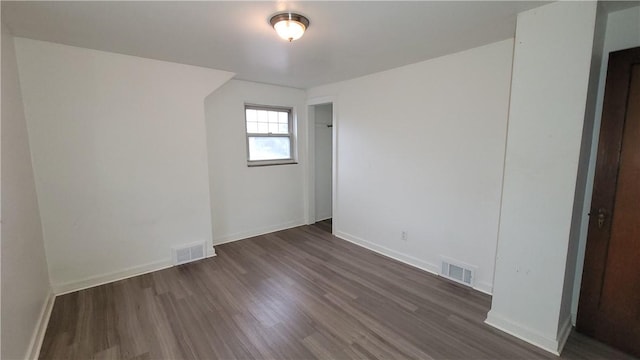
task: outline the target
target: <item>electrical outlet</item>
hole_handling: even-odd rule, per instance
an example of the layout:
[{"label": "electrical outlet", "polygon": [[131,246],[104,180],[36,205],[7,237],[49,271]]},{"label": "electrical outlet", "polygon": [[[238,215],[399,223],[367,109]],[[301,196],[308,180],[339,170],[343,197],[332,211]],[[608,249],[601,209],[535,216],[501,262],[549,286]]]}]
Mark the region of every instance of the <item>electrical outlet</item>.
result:
[{"label": "electrical outlet", "polygon": [[403,241],[407,241],[408,239],[408,235],[407,231],[403,230],[401,233],[401,238]]}]

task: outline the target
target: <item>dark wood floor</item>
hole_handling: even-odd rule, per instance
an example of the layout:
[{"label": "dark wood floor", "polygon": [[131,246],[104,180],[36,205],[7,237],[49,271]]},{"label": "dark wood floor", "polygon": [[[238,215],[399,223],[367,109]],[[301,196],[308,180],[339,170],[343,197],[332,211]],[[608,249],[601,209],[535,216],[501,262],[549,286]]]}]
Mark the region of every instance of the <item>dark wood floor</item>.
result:
[{"label": "dark wood floor", "polygon": [[[216,247],[217,257],[57,297],[40,356],[44,359],[107,359],[235,359],[348,359],[352,358],[417,359],[550,359],[554,356],[483,324],[490,305],[490,297],[374,253],[331,236],[328,231],[330,224],[324,223],[274,233]],[[562,357],[568,359],[608,359],[629,357],[574,332],[569,340]]]}]

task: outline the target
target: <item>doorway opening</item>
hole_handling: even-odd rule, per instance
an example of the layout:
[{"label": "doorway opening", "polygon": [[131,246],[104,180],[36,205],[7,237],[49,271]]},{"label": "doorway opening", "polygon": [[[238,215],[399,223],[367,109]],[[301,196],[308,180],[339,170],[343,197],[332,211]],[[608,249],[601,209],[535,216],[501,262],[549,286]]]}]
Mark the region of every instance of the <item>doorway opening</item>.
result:
[{"label": "doorway opening", "polygon": [[334,145],[335,138],[334,133],[334,110],[332,102],[324,102],[310,105],[309,106],[309,119],[310,123],[309,130],[309,160],[310,165],[309,178],[309,223],[318,225],[323,229],[333,233],[334,213]]}]

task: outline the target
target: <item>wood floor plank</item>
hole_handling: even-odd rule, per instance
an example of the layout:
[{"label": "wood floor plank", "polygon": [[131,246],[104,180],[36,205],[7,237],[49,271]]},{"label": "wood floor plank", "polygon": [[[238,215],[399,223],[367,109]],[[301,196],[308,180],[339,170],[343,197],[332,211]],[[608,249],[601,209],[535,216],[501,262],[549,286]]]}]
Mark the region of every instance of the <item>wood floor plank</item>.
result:
[{"label": "wood floor plank", "polygon": [[[553,359],[557,357],[484,324],[491,301],[490,296],[440,278],[332,236],[330,220],[311,226],[303,226],[217,246],[217,257],[195,262],[57,297],[41,350],[40,359],[409,359]],[[571,334],[561,359],[631,359],[631,357],[579,334]]]}]

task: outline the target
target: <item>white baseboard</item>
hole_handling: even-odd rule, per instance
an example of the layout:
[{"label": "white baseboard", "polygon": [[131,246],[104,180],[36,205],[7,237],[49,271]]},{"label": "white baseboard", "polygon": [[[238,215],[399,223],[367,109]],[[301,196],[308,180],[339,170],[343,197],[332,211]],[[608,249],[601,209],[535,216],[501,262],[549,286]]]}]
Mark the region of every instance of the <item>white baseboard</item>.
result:
[{"label": "white baseboard", "polygon": [[388,248],[368,241],[353,235],[337,230],[335,232],[335,236],[380,254],[394,259],[401,262],[412,266],[436,275],[438,275],[440,267],[436,265],[396,251]]},{"label": "white baseboard", "polygon": [[560,329],[560,330],[557,337],[558,339],[558,353],[562,353],[562,351],[573,329],[572,323],[571,321],[571,317],[568,317],[565,321]]},{"label": "white baseboard", "polygon": [[[164,260],[132,267],[118,271],[100,275],[93,276],[83,279],[64,283],[54,284],[53,287],[53,292],[57,295],[61,295],[89,288],[117,281],[145,274],[168,268],[174,266],[170,258]],[[215,248],[207,248],[207,253],[206,258],[216,256]]]},{"label": "white baseboard", "polygon": [[545,350],[555,355],[560,355],[560,352],[566,341],[571,330],[570,322],[564,324],[560,335],[559,333],[558,338],[563,337],[562,343],[557,339],[553,339],[545,336],[533,330],[509,320],[491,310],[487,315],[485,323],[504,332]]},{"label": "white baseboard", "polygon": [[213,241],[214,246],[258,236],[273,232],[289,229],[291,228],[305,225],[306,223],[304,219],[300,219],[280,224],[266,227],[256,228],[249,230],[221,236],[215,237]]},{"label": "white baseboard", "polygon": [[217,256],[216,251],[215,253],[215,249],[212,245],[212,247],[207,247],[207,253],[206,257],[213,257]]},{"label": "white baseboard", "polygon": [[80,280],[56,284],[53,285],[53,290],[56,295],[61,295],[89,288],[128,278],[168,268],[173,266],[171,259],[167,259],[161,261],[145,264],[124,269],[119,271],[93,276]]},{"label": "white baseboard", "polygon": [[[336,230],[334,235],[342,239],[363,247],[380,254],[389,257],[406,264],[439,276],[440,266],[391,249],[368,241],[353,235],[337,230]],[[474,289],[492,296],[492,285],[484,282],[479,282],[472,288]]]},{"label": "white baseboard", "polygon": [[55,300],[55,296],[53,292],[49,289],[49,293],[43,304],[38,321],[34,330],[29,346],[26,358],[30,360],[37,360],[39,356],[42,345],[51,314]]}]

